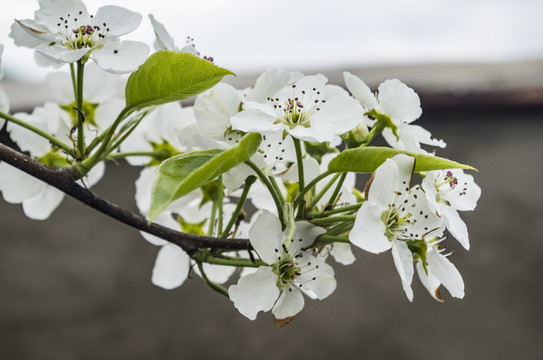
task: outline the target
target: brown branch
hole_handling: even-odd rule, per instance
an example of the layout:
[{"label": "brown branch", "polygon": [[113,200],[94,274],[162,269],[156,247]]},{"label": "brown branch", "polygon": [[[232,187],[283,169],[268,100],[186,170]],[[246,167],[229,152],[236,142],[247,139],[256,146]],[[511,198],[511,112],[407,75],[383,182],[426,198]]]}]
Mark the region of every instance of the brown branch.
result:
[{"label": "brown branch", "polygon": [[77,184],[69,169],[56,169],[43,164],[5,145],[0,142],[0,161],[4,161],[22,171],[58,189],[68,195],[98,211],[129,226],[156,236],[181,247],[185,251],[190,254],[199,249],[206,248],[233,250],[246,250],[251,248],[248,239],[229,239],[201,236],[179,232],[155,223],[150,223],[142,216],[131,212],[95,195],[87,189]]}]

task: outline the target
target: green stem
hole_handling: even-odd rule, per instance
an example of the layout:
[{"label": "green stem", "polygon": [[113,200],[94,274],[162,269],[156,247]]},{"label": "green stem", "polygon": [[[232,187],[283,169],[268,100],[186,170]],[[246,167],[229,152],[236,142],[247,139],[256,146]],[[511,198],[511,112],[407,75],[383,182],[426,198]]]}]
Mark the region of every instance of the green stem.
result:
[{"label": "green stem", "polygon": [[249,259],[240,258],[218,257],[207,255],[203,261],[210,264],[227,266],[242,267],[255,267],[266,266],[266,264],[256,258],[254,262]]},{"label": "green stem", "polygon": [[306,208],[310,211],[318,202],[330,188],[335,182],[341,174],[337,173],[339,174],[334,175],[333,177],[324,187],[311,201]]},{"label": "green stem", "polygon": [[346,243],[350,243],[349,239],[345,237],[341,236],[321,235],[322,236],[318,237],[316,242],[322,243],[326,242],[327,243],[339,242]]},{"label": "green stem", "polygon": [[325,235],[339,235],[351,230],[354,224],[349,222],[344,222],[336,225],[328,229],[328,230]]},{"label": "green stem", "polygon": [[342,216],[335,216],[326,218],[322,218],[312,219],[311,222],[317,225],[327,225],[332,224],[338,222],[352,222],[356,219],[356,215],[344,215]]},{"label": "green stem", "polygon": [[218,177],[217,193],[218,219],[217,230],[217,234],[222,234],[223,230],[223,211],[224,191],[223,180],[222,175]]},{"label": "green stem", "polygon": [[70,63],[70,71],[72,83],[74,96],[74,100],[76,98],[77,90],[76,76],[74,67],[74,63]]},{"label": "green stem", "polygon": [[126,152],[124,153],[113,153],[108,155],[107,159],[117,159],[135,156],[146,156],[154,158],[161,154],[158,152]]},{"label": "green stem", "polygon": [[256,180],[256,177],[250,175],[245,181],[245,185],[236,207],[231,217],[229,222],[225,228],[220,236],[222,238],[226,238],[228,235],[232,227],[235,223],[241,211],[250,189],[252,185]]},{"label": "green stem", "polygon": [[298,175],[299,193],[303,192],[305,184],[304,183],[304,175],[303,162],[301,144],[300,140],[293,137],[294,147],[295,145],[296,156],[298,168]]},{"label": "green stem", "polygon": [[338,196],[342,186],[345,180],[347,173],[345,172],[343,173],[342,173],[340,178],[333,193],[328,201],[327,205],[328,204],[335,204],[335,201]]},{"label": "green stem", "polygon": [[321,180],[334,173],[330,171],[325,171],[325,172],[321,174],[311,181],[303,190],[304,191],[300,191],[294,199],[293,201],[294,203],[298,203],[302,201],[304,197],[305,194],[310,190]]},{"label": "green stem", "polygon": [[210,219],[209,218],[209,223],[208,227],[207,236],[213,236],[214,223],[215,223],[217,208],[217,204],[214,200],[213,202]]},{"label": "green stem", "polygon": [[[109,127],[106,131],[102,141],[99,149],[91,156],[80,163],[76,170],[78,171],[80,177],[84,176],[88,171],[109,154],[107,154],[107,150],[109,147],[109,143],[117,127],[120,123],[133,109],[126,106],[119,114],[116,119],[113,125]],[[102,135],[99,136],[102,137]]]},{"label": "green stem", "polygon": [[253,169],[263,183],[267,188],[271,195],[275,203],[278,212],[278,216],[281,222],[283,230],[285,226],[283,213],[283,209],[285,201],[281,194],[276,192],[275,188],[268,178],[257,165],[252,162],[253,161],[247,160],[249,161],[244,162]]},{"label": "green stem", "polygon": [[77,63],[77,82],[76,95],[75,99],[76,101],[77,129],[77,154],[79,159],[82,160],[85,154],[84,124],[83,103],[83,94],[84,72],[84,64],[79,61]]},{"label": "green stem", "polygon": [[202,262],[198,262],[198,267],[203,278],[208,286],[219,293],[228,297],[228,291],[223,287],[211,281],[207,276],[203,268]]},{"label": "green stem", "polygon": [[51,143],[64,151],[71,156],[75,158],[75,154],[72,148],[68,145],[59,140],[53,136],[35,127],[6,113],[0,112],[0,117],[6,120],[14,123],[25,128],[46,139]]},{"label": "green stem", "polygon": [[327,217],[330,215],[346,212],[355,210],[359,209],[362,204],[363,203],[358,203],[353,205],[345,206],[330,210],[319,213],[312,213],[309,215],[313,218],[316,218]]}]

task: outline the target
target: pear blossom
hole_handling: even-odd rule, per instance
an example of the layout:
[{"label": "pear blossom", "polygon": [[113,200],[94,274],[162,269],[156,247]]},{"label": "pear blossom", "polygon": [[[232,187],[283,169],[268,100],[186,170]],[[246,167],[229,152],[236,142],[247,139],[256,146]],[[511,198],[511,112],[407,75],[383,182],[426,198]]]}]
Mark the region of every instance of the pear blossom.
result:
[{"label": "pear blossom", "polygon": [[444,249],[438,249],[438,245],[432,241],[427,244],[426,254],[425,259],[418,259],[416,266],[419,278],[432,297],[438,301],[443,302],[440,292],[440,285],[445,286],[451,295],[456,298],[464,298],[464,283],[461,275],[454,265],[450,262],[447,256],[442,253]]},{"label": "pear blossom", "polygon": [[228,291],[230,298],[240,313],[252,320],[256,319],[258,312],[271,310],[276,319],[287,319],[296,315],[305,306],[302,292],[323,300],[335,290],[336,284],[332,267],[325,263],[321,257],[313,255],[313,251],[308,248],[326,230],[304,221],[296,222],[293,229],[282,231],[279,219],[268,211],[262,210],[249,230],[249,239],[251,244],[260,258],[266,265],[261,266],[254,272],[241,277],[236,285],[230,286]]},{"label": "pear blossom", "polygon": [[[64,193],[49,185],[5,163],[0,163],[0,190],[5,200],[10,203],[22,203],[26,217],[37,220],[46,220],[64,199]],[[69,166],[66,156],[50,146],[48,140],[14,123],[8,123],[7,128],[11,138],[19,147],[22,151],[26,151],[39,161],[53,167],[65,167]],[[37,107],[32,114],[19,113],[14,115],[34,127],[51,134],[62,140],[67,140],[70,129],[68,125],[69,115],[54,103],[47,103],[42,107]],[[84,179],[79,181],[80,184],[89,187],[97,183],[103,175],[105,166],[102,162],[92,169]]]},{"label": "pear blossom", "polygon": [[[200,235],[204,235],[204,229],[207,229],[212,205],[209,201],[202,205],[203,192],[200,188],[173,202],[162,212],[155,217],[154,222],[167,227],[189,233],[194,233]],[[152,272],[151,280],[153,284],[168,290],[181,286],[186,280],[194,264],[190,257],[178,246],[157,237],[144,232],[140,232],[144,239],[156,246],[160,247]],[[156,167],[147,167],[142,170],[136,182],[136,201],[138,208],[142,214],[147,215],[150,207],[152,185],[156,177]],[[222,266],[204,263],[203,268],[208,278],[215,283],[222,284],[226,282],[235,271],[236,267]],[[232,215],[236,205],[225,202],[223,209],[225,218]],[[195,272],[200,275],[199,270],[195,267]]]},{"label": "pear blossom", "polygon": [[420,144],[424,144],[442,147],[446,146],[444,141],[431,138],[431,133],[418,125],[411,125],[412,122],[419,118],[422,113],[419,96],[413,90],[397,79],[386,80],[378,86],[378,94],[374,95],[369,88],[362,80],[348,72],[344,72],[344,77],[347,88],[351,93],[361,104],[364,107],[366,115],[372,116],[373,120],[366,116],[366,120],[369,126],[375,126],[375,116],[386,116],[390,121],[382,133],[383,136],[390,146],[398,149],[421,153],[425,153]]},{"label": "pear blossom", "polygon": [[426,173],[421,185],[426,195],[430,209],[443,218],[445,225],[451,234],[468,250],[470,246],[467,227],[460,217],[457,211],[467,211],[474,210],[481,193],[481,189],[474,181],[473,176],[466,174],[460,169],[451,169],[453,170],[432,171]]},{"label": "pear blossom", "polygon": [[[238,130],[232,130],[231,119],[239,113],[242,100],[242,92],[237,90],[230,85],[220,83],[197,97],[194,106],[194,114],[201,134],[195,134],[194,139],[202,149],[211,149],[216,148],[227,149],[238,143],[244,133]],[[276,175],[286,170],[286,163],[295,161],[296,157],[292,138],[288,135],[284,135],[282,131],[262,131],[262,141],[257,151],[250,159],[267,175]],[[224,183],[229,193],[242,184],[247,177],[256,173],[246,164],[241,164],[224,174]]]},{"label": "pear blossom", "polygon": [[414,157],[403,154],[398,154],[386,160],[374,173],[366,188],[366,200],[359,209],[352,229],[349,238],[352,244],[372,253],[380,253],[391,249],[395,265],[402,281],[402,285],[409,299],[413,298],[411,284],[414,271],[412,264],[412,254],[406,241],[422,240],[425,235],[442,227],[442,219],[429,209],[424,192],[418,185],[411,189],[410,184],[415,162]]},{"label": "pear blossom", "polygon": [[149,52],[148,46],[141,42],[126,40],[121,41],[119,37],[135,30],[141,22],[141,15],[118,6],[103,6],[99,8],[95,15],[89,14],[85,5],[81,0],[39,0],[40,7],[34,14],[34,19],[18,20],[12,25],[10,35],[14,40],[16,45],[35,48],[36,52],[55,63],[73,63],[79,61],[84,64],[90,57],[104,70],[114,73],[126,73],[136,70],[145,60]]},{"label": "pear blossom", "polygon": [[196,56],[200,55],[195,46],[191,37],[187,37],[186,44],[181,48],[176,46],[173,39],[168,32],[163,24],[157,21],[152,14],[148,14],[149,18],[151,22],[155,35],[154,49],[159,50],[170,50],[180,52],[184,52],[192,54]]},{"label": "pear blossom", "polygon": [[231,119],[232,128],[246,132],[285,131],[295,138],[306,141],[319,142],[332,141],[338,136],[356,127],[363,119],[363,108],[344,91],[338,92],[338,88],[327,85],[327,78],[321,74],[300,77],[298,73],[292,74],[277,68],[273,68],[264,73],[257,81],[254,89],[248,91],[243,103],[243,110]]}]

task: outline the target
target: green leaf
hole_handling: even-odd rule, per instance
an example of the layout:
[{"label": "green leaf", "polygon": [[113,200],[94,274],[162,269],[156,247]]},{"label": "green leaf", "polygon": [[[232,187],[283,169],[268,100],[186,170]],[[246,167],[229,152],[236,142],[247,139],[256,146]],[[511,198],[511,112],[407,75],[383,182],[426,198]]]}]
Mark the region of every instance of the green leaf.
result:
[{"label": "green leaf", "polygon": [[248,160],[257,150],[261,142],[261,135],[258,133],[248,133],[242,137],[235,146],[227,150],[218,150],[218,149],[194,152],[178,155],[164,161],[158,168],[158,176],[153,185],[151,204],[149,212],[149,220],[151,221],[173,201],[204,185],[217,177],[223,173]]},{"label": "green leaf", "polygon": [[162,50],[151,55],[139,69],[130,75],[125,90],[127,108],[136,109],[157,105],[189,98],[198,94],[210,88],[220,81],[225,75],[235,75],[228,70],[219,67],[208,61],[188,53]]},{"label": "green leaf", "polygon": [[358,148],[345,150],[341,153],[330,162],[328,166],[328,170],[334,172],[351,172],[370,173],[374,171],[389,158],[397,154],[401,153],[410,155],[416,157],[415,170],[417,172],[450,169],[458,168],[465,169],[476,170],[475,168],[446,159],[430,155],[414,153],[386,147],[362,147]]}]

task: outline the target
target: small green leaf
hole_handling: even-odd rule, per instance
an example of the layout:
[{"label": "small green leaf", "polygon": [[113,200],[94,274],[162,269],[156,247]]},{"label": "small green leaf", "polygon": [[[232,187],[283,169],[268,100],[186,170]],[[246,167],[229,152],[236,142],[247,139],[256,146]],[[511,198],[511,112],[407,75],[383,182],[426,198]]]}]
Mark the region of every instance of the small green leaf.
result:
[{"label": "small green leaf", "polygon": [[136,109],[157,105],[189,98],[198,94],[210,88],[220,81],[225,75],[235,75],[228,70],[219,67],[208,61],[188,53],[162,50],[152,54],[140,68],[130,75],[125,90],[127,108]]},{"label": "small green leaf", "polygon": [[397,154],[401,153],[410,155],[416,157],[415,172],[450,169],[458,168],[463,169],[477,170],[475,168],[446,159],[430,155],[414,153],[386,147],[362,147],[358,148],[345,150],[341,153],[330,162],[328,166],[328,170],[334,172],[351,172],[370,173],[374,171],[389,158]]},{"label": "small green leaf", "polygon": [[218,150],[218,149],[194,152],[178,155],[164,161],[158,168],[158,176],[153,185],[152,193],[151,206],[149,212],[149,220],[151,221],[173,201],[204,185],[223,173],[248,160],[257,150],[261,142],[261,135],[258,133],[248,133],[242,137],[235,146],[227,150]]}]

